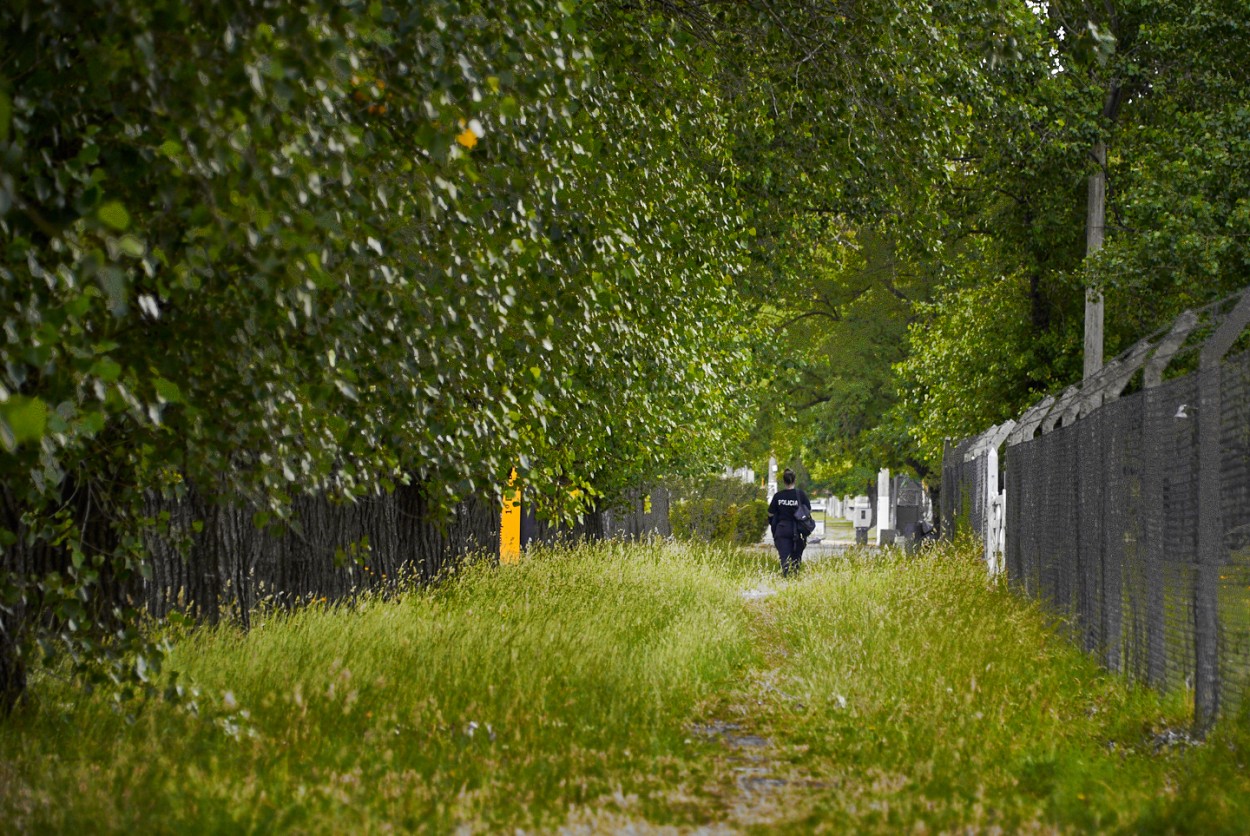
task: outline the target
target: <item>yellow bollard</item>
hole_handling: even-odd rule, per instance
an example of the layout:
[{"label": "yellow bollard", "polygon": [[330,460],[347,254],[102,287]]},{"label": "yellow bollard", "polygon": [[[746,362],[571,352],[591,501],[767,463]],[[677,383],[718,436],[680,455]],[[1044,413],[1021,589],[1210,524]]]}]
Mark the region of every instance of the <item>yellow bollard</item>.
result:
[{"label": "yellow bollard", "polygon": [[509,481],[509,489],[504,492],[501,517],[500,544],[500,564],[519,564],[521,553],[520,531],[521,515],[521,492],[519,488],[513,488],[516,480],[516,472],[513,468]]}]

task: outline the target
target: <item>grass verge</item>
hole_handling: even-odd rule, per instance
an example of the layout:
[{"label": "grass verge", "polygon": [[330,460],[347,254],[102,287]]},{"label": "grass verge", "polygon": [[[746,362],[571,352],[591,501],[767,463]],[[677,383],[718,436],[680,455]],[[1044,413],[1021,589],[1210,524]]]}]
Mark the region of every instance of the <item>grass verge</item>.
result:
[{"label": "grass verge", "polygon": [[777,579],[772,552],[699,546],[608,546],[535,554],[517,567],[471,566],[439,588],[413,591],[397,600],[269,614],[246,636],[228,627],[195,631],[176,644],[175,668],[205,689],[198,716],[166,704],[150,703],[129,723],[104,694],[86,695],[46,670],[32,684],[32,700],[0,726],[0,821],[16,832],[419,831],[615,831],[647,825],[687,829],[710,824],[748,832],[1045,831],[1154,832],[1243,832],[1250,815],[1250,716],[1226,718],[1202,745],[1185,737],[1190,708],[1183,693],[1166,699],[1106,672],[1068,642],[1040,608],[989,582],[973,553],[948,546],[914,557],[867,551],[826,558],[792,579]]},{"label": "grass verge", "polygon": [[128,725],[103,694],[90,698],[47,674],[33,684],[30,704],[0,727],[0,818],[18,831],[106,832],[263,831],[368,832],[394,827],[410,830],[549,828],[575,810],[607,800],[652,820],[682,823],[698,813],[670,800],[690,777],[684,755],[684,726],[693,708],[745,667],[752,656],[738,590],[752,563],[737,553],[713,548],[606,545],[537,555],[514,567],[473,566],[437,589],[411,592],[401,600],[271,614],[246,635],[227,627],[197,631],[176,645],[174,667],[216,697],[197,716],[155,703]]},{"label": "grass verge", "polygon": [[903,829],[949,831],[1243,832],[1250,815],[1250,781],[1244,768],[1250,749],[1246,718],[1226,718],[1205,744],[1197,745],[1187,735],[1191,710],[1185,694],[1165,698],[1105,671],[1059,635],[1058,625],[1039,608],[986,579],[984,566],[970,551],[945,546],[916,557],[868,552],[811,567],[800,582],[788,585],[756,622],[757,641],[770,651],[770,685],[754,694],[756,731],[774,741],[791,785],[809,788],[793,794],[769,829],[893,832]]}]

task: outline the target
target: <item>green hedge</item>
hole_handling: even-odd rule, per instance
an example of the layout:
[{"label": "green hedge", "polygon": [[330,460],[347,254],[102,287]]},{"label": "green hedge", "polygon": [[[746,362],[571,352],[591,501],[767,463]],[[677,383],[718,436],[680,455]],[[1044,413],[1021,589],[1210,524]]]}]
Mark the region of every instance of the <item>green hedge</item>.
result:
[{"label": "green hedge", "polygon": [[755,500],[745,505],[739,506],[737,510],[737,519],[735,529],[735,538],[737,542],[748,543],[759,543],[763,538],[768,521],[768,503],[762,500]]},{"label": "green hedge", "polygon": [[669,513],[674,536],[680,539],[751,544],[761,542],[767,524],[768,504],[762,500],[751,500],[743,504],[721,502],[711,496],[676,502]]}]

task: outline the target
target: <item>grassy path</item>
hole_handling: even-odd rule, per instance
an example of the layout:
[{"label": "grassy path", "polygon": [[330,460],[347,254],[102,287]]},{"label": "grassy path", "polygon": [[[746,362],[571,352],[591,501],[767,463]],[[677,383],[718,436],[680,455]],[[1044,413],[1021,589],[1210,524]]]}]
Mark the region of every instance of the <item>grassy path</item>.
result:
[{"label": "grassy path", "polygon": [[174,666],[202,690],[192,705],[116,705],[102,691],[87,697],[51,669],[35,677],[32,702],[0,726],[0,821],[12,832],[669,832],[673,833],[970,831],[1243,832],[1250,815],[1247,719],[1229,720],[1203,745],[1186,744],[1183,699],[1164,700],[1104,673],[1065,642],[1037,609],[986,583],[976,561],[953,550],[918,559],[855,556],[823,560],[795,579],[776,578],[770,555],[707,548],[608,546],[534,556],[518,567],[468,569],[453,582],[392,600],[269,615],[247,636],[225,627],[182,636]]},{"label": "grassy path", "polygon": [[[1106,673],[1056,635],[1055,626],[1036,608],[985,582],[976,561],[950,550],[926,558],[856,558],[819,564],[798,581],[778,583],[778,594],[748,602],[758,663],[710,712],[737,726],[721,738],[729,753],[721,762],[721,787],[731,786],[730,775],[750,769],[757,783],[726,792],[721,819],[742,830],[810,832],[968,831],[979,832],[1245,832],[1250,816],[1250,734],[1245,717],[1228,719],[1204,745],[1188,738],[1188,708],[1179,696],[1166,700]],[[745,735],[766,743],[744,759],[732,735]]]},{"label": "grassy path", "polygon": [[802,700],[780,688],[788,649],[776,641],[771,587],[764,587],[768,594],[758,595],[759,588],[748,589],[748,610],[753,638],[759,651],[759,665],[746,673],[737,687],[721,693],[706,709],[710,719],[692,726],[694,732],[719,744],[722,750],[710,756],[718,780],[710,785],[710,795],[719,802],[714,818],[734,830],[757,828],[773,829],[793,818],[794,811],[805,806],[804,797],[826,790],[826,785],[812,778],[803,765],[803,746],[788,745],[785,729],[774,720],[776,715],[804,711]]}]

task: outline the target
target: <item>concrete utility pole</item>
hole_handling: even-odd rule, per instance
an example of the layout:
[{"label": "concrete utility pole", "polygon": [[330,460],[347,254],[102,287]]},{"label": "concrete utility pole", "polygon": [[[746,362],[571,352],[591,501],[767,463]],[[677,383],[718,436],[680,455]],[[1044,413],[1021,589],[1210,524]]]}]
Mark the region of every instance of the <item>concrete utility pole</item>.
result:
[{"label": "concrete utility pole", "polygon": [[[1104,241],[1106,202],[1106,144],[1098,141],[1093,148],[1093,154],[1098,167],[1095,173],[1090,176],[1088,186],[1087,213],[1087,245],[1086,258],[1091,257],[1102,248]],[[1085,302],[1083,379],[1088,379],[1103,367],[1104,329],[1104,300],[1101,292],[1093,288],[1087,288]]]},{"label": "concrete utility pole", "polygon": [[[1107,149],[1104,141],[1098,141],[1091,151],[1098,169],[1089,177],[1087,203],[1087,242],[1086,259],[1090,258],[1102,248],[1105,234]],[[1103,293],[1093,288],[1086,288],[1085,313],[1083,379],[1088,379],[1102,368],[1104,349],[1104,306]],[[1118,79],[1111,79],[1101,115],[1107,125],[1114,126],[1123,97],[1123,90]]]}]

